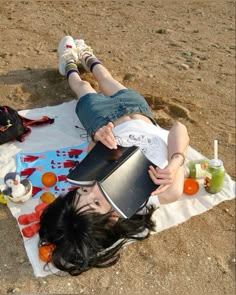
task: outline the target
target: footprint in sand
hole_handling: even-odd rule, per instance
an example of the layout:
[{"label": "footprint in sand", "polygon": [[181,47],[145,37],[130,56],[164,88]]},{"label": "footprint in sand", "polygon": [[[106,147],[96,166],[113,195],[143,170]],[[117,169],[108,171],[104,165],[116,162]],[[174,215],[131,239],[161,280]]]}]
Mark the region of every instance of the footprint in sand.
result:
[{"label": "footprint in sand", "polygon": [[191,118],[190,111],[185,107],[173,102],[169,102],[169,99],[167,99],[163,97],[151,96],[153,95],[146,94],[144,96],[149,105],[152,109],[157,118],[158,122],[163,125],[171,125],[175,119],[183,119],[191,122],[195,121]]},{"label": "footprint in sand", "polygon": [[177,104],[173,103],[169,103],[168,108],[167,106],[168,110],[168,111],[171,117],[176,118],[182,118],[188,120],[192,122],[193,120],[190,115],[190,111],[186,108]]}]

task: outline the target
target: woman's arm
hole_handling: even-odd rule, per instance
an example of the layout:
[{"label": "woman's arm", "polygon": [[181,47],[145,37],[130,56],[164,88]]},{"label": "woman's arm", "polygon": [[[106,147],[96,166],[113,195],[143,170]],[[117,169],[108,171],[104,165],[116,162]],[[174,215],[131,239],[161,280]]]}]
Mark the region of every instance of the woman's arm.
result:
[{"label": "woman's arm", "polygon": [[160,202],[161,203],[161,199],[163,199],[163,203],[173,202],[182,194],[183,188],[184,172],[183,165],[186,153],[189,143],[189,138],[186,126],[179,122],[175,122],[173,126],[169,132],[168,139],[168,165],[164,169],[156,168],[156,169],[150,165],[149,174],[154,183],[160,186],[151,194],[154,195],[158,194]]},{"label": "woman's arm", "polygon": [[171,129],[170,129],[168,137],[168,158],[169,164],[171,161],[176,162],[177,162],[181,165],[183,161],[183,156],[181,156],[181,152],[185,158],[186,154],[187,148],[189,144],[189,138],[186,126],[179,122],[175,122]]}]

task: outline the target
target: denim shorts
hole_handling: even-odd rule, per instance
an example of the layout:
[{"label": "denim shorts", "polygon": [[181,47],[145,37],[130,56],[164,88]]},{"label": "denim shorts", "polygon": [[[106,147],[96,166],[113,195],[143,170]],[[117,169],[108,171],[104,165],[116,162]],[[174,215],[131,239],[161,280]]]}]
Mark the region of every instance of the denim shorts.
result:
[{"label": "denim shorts", "polygon": [[100,128],[110,122],[113,122],[124,115],[133,114],[135,113],[144,115],[151,119],[154,125],[156,124],[150,108],[144,97],[135,91],[128,89],[123,89],[110,96],[105,96],[102,94],[94,93],[90,93],[85,95],[80,98],[77,104],[76,108],[76,112],[82,124],[86,130],[88,134],[92,137],[95,132]]}]

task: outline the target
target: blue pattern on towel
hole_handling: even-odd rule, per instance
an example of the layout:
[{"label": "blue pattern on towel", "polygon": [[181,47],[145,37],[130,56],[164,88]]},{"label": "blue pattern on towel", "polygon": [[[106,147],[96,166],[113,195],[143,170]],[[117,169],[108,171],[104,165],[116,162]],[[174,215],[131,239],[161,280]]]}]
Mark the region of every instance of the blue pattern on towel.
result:
[{"label": "blue pattern on towel", "polygon": [[[74,146],[63,148],[57,150],[40,152],[34,153],[18,153],[16,156],[16,172],[20,174],[21,178],[26,178],[30,180],[34,189],[32,194],[34,198],[40,197],[43,192],[48,191],[52,193],[57,196],[72,189],[76,187],[67,181],[66,177],[70,169],[76,165],[76,163],[81,161],[86,155],[87,147],[87,142],[78,146]],[[55,185],[49,188],[44,186],[41,181],[41,178],[44,173],[49,171],[54,173],[57,177],[57,181]]]}]

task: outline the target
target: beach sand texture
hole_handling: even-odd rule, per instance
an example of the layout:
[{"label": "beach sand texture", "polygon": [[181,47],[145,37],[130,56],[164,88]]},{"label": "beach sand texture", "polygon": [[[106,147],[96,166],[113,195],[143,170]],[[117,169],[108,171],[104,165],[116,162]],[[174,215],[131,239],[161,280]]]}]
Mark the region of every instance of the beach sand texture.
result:
[{"label": "beach sand texture", "polygon": [[[93,48],[95,53],[119,81],[143,94],[152,108],[158,123],[165,128],[169,128],[175,119],[185,123],[189,132],[191,146],[209,158],[213,158],[213,139],[219,138],[219,158],[223,160],[227,172],[235,179],[235,9],[233,1],[213,0],[163,0],[71,1],[22,1],[18,0],[8,1],[2,0],[0,7],[0,105],[9,105],[19,110],[60,104],[75,98],[64,78],[59,75],[57,68],[57,44],[61,37],[68,34],[76,38],[83,38]],[[0,204],[0,231],[1,243],[0,266],[0,294],[115,294],[206,295],[235,295],[235,200],[220,204],[213,209],[178,226],[157,234],[144,241],[127,246],[121,251],[121,260],[115,266],[105,269],[93,269],[77,277],[66,276],[60,277],[53,275],[42,278],[34,277],[31,266],[26,255],[18,226],[7,207]],[[91,75],[81,70],[82,77],[97,87]]]}]

